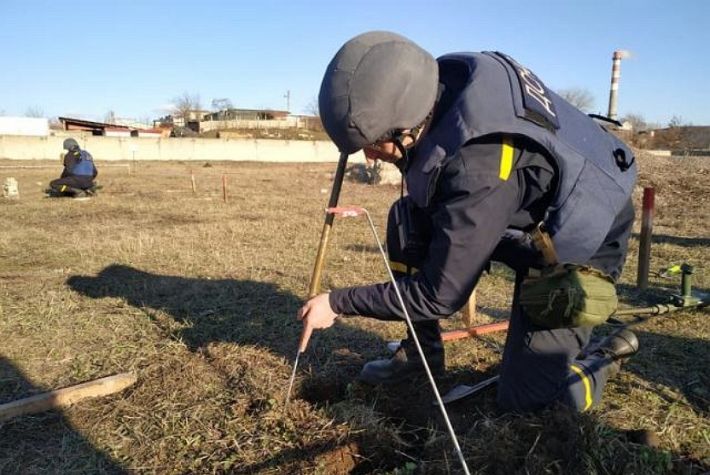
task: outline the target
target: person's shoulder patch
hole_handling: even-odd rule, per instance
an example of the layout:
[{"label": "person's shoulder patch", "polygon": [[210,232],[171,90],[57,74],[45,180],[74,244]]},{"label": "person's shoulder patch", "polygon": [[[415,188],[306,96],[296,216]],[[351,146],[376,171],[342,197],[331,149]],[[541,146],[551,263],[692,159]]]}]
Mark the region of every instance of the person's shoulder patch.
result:
[{"label": "person's shoulder patch", "polygon": [[522,98],[526,116],[530,120],[552,129],[559,129],[560,127],[555,105],[551,98],[550,91],[538,77],[531,71],[504,53],[496,52],[495,54],[505,60],[513,70],[517,76],[521,91]]}]

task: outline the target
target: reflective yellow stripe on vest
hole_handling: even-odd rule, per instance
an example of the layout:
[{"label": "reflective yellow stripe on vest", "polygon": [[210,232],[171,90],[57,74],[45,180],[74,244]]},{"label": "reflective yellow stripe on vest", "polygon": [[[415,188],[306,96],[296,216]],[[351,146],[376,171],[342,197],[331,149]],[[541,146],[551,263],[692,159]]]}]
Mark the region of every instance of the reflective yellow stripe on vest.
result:
[{"label": "reflective yellow stripe on vest", "polygon": [[504,181],[508,179],[511,173],[513,164],[513,151],[514,153],[513,142],[510,136],[505,136],[502,142],[501,157],[499,174],[499,178]]},{"label": "reflective yellow stripe on vest", "polygon": [[593,400],[592,401],[591,385],[588,379],[583,370],[579,367],[575,365],[570,365],[570,367],[581,379],[583,383],[585,390],[585,406],[581,411],[585,411],[591,407]]},{"label": "reflective yellow stripe on vest", "polygon": [[418,268],[410,267],[410,272],[407,271],[407,265],[404,264],[399,262],[391,261],[389,263],[390,267],[393,272],[398,272],[410,275],[412,275],[418,272]]}]

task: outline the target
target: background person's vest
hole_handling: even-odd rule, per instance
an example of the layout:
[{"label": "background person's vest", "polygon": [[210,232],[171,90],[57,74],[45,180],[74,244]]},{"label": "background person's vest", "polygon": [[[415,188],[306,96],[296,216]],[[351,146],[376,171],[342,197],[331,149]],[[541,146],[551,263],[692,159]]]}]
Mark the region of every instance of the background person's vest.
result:
[{"label": "background person's vest", "polygon": [[90,153],[89,153],[81,149],[79,161],[75,164],[70,173],[75,176],[93,176],[94,170],[93,158]]},{"label": "background person's vest", "polygon": [[452,53],[438,59],[441,79],[463,71],[469,79],[453,103],[417,146],[406,177],[409,194],[418,206],[427,207],[433,193],[440,167],[470,140],[492,134],[506,134],[526,136],[543,146],[558,165],[558,189],[544,221],[551,236],[561,262],[586,263],[602,245],[616,216],[627,203],[637,179],[633,153],[626,145],[587,116],[547,88],[534,74],[507,56],[500,53]]}]

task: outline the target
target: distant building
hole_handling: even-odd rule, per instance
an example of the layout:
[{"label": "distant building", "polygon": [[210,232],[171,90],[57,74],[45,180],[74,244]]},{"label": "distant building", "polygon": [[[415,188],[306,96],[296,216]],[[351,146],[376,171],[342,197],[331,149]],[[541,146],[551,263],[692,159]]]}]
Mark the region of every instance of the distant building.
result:
[{"label": "distant building", "polygon": [[0,117],[0,135],[42,136],[49,136],[49,122],[47,118],[15,117]]},{"label": "distant building", "polygon": [[319,116],[309,115],[294,115],[298,122],[300,128],[304,128],[310,130],[323,130],[322,122]]},{"label": "distant building", "polygon": [[289,115],[288,111],[278,111],[270,109],[226,109],[223,110],[206,114],[201,118],[204,120],[286,120]]},{"label": "distant building", "polygon": [[203,120],[207,121],[240,120],[256,121],[257,120],[287,120],[289,113],[288,111],[266,109],[262,110],[258,109],[241,109],[231,108],[215,112],[208,113],[203,116]]},{"label": "distant building", "polygon": [[119,137],[159,137],[165,134],[159,129],[138,128],[125,125],[91,121],[80,119],[62,117],[58,117],[59,120],[62,125],[63,130],[68,131],[80,131],[91,132],[91,134],[96,136]]},{"label": "distant building", "polygon": [[193,137],[200,133],[206,133],[217,131],[218,137],[223,130],[260,129],[286,129],[305,128],[311,130],[322,130],[320,119],[316,116],[292,115],[286,110],[229,108],[213,112],[195,110],[186,115],[188,119],[187,123],[182,117],[175,115],[167,115],[153,121],[153,128],[171,128],[171,136],[180,137]]},{"label": "distant building", "polygon": [[203,119],[205,115],[210,112],[206,110],[192,110],[183,115],[175,115],[169,114],[153,121],[154,128],[162,128],[160,129],[169,128],[174,129],[185,128],[189,129],[196,133],[200,132],[200,123]]}]

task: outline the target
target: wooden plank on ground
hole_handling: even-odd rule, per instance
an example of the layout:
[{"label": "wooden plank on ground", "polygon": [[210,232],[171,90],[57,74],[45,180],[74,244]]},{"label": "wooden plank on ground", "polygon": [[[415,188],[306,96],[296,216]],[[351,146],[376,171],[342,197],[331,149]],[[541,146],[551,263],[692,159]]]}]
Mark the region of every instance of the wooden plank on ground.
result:
[{"label": "wooden plank on ground", "polygon": [[0,422],[20,415],[31,414],[69,406],[84,399],[103,396],[119,392],[135,383],[137,379],[135,373],[129,372],[106,377],[72,386],[25,398],[0,405]]}]

